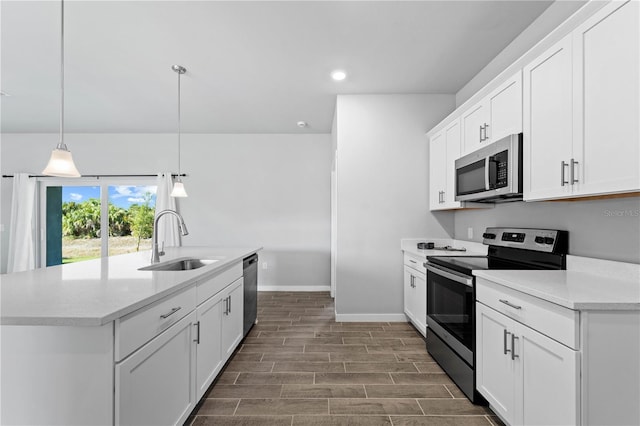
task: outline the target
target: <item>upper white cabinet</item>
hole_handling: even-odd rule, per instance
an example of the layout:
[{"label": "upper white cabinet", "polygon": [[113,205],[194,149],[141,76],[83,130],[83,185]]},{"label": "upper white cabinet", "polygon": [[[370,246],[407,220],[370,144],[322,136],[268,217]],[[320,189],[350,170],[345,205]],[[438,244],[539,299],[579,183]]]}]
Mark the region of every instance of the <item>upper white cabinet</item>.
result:
[{"label": "upper white cabinet", "polygon": [[637,2],[611,2],[588,19],[571,33],[524,68],[524,200],[538,200],[636,191],[640,189],[639,159],[640,155],[640,108],[639,104],[640,82],[640,7]]},{"label": "upper white cabinet", "polygon": [[508,135],[522,132],[522,75],[519,71],[495,89],[478,103],[464,112],[461,117],[462,137],[462,154],[466,154],[474,151],[491,142],[496,141]]},{"label": "upper white cabinet", "polygon": [[455,160],[460,157],[460,139],[461,135],[460,126],[460,120],[455,120],[430,138],[430,210],[443,210],[461,208],[463,203],[455,201]]},{"label": "upper white cabinet", "polygon": [[573,34],[575,104],[573,156],[577,162],[575,192],[580,195],[631,191],[640,189],[640,13],[640,3],[633,1],[615,2],[607,6],[576,29]]}]

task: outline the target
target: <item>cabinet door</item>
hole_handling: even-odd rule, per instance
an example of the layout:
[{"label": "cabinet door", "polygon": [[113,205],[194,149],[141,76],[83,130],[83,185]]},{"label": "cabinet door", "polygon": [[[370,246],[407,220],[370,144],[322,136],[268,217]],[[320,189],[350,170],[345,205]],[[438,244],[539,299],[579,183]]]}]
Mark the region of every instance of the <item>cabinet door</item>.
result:
[{"label": "cabinet door", "polygon": [[194,334],[195,312],[192,312],[151,341],[139,349],[115,367],[116,384],[115,402],[116,425],[168,425],[183,424],[196,403],[195,394],[195,349]]},{"label": "cabinet door", "polygon": [[231,356],[243,337],[243,296],[244,292],[243,287],[243,280],[242,277],[229,286],[229,290],[226,297],[223,301],[222,330],[222,353],[223,361],[226,361]]},{"label": "cabinet door", "polygon": [[495,90],[487,97],[486,102],[489,114],[489,125],[486,132],[489,139],[485,143],[494,142],[512,134],[522,133],[522,75],[520,71]]},{"label": "cabinet door", "polygon": [[486,144],[484,140],[484,133],[481,128],[488,123],[488,113],[484,103],[482,101],[464,113],[461,118],[462,134],[462,142],[463,154],[467,154],[480,148]]},{"label": "cabinet door", "polygon": [[446,154],[446,159],[444,173],[444,179],[445,183],[443,196],[444,202],[444,206],[447,208],[459,208],[461,203],[455,201],[455,193],[456,189],[455,176],[455,160],[460,157],[461,145],[461,140],[460,121],[456,120],[445,128]]},{"label": "cabinet door", "polygon": [[414,314],[416,328],[420,331],[423,336],[426,336],[426,305],[427,307],[426,300],[427,296],[426,289],[426,277],[421,274],[416,274],[414,277],[414,286],[413,290],[414,304],[415,309]]},{"label": "cabinet door", "polygon": [[404,312],[409,319],[412,323],[415,316],[413,304],[413,279],[414,281],[412,270],[408,266],[404,266],[404,278],[403,282],[404,304]]},{"label": "cabinet door", "polygon": [[515,390],[515,368],[509,353],[504,353],[511,348],[511,334],[505,334],[514,332],[515,322],[504,315],[480,303],[476,303],[476,388],[489,402],[493,410],[510,424],[514,424],[516,407]]},{"label": "cabinet door", "polygon": [[200,400],[203,395],[215,378],[222,367],[223,363],[221,348],[221,324],[224,301],[222,297],[214,296],[199,306],[196,311],[197,319],[197,325],[196,329],[198,333],[197,337],[196,370],[196,384],[197,388],[196,395],[197,400]]},{"label": "cabinet door", "polygon": [[574,122],[575,128],[574,158],[578,161],[574,171],[577,180],[575,188],[578,195],[632,191],[640,188],[640,63],[640,4],[630,1],[625,3],[614,2],[606,6],[574,31],[574,57],[576,105]]},{"label": "cabinet door", "polygon": [[519,424],[528,425],[572,425],[579,424],[579,412],[580,408],[579,385],[580,374],[579,353],[525,326],[520,326],[517,332],[518,338],[515,343],[516,359],[519,379],[516,393],[522,413],[518,413]]},{"label": "cabinet door", "polygon": [[443,195],[446,185],[446,171],[447,163],[446,140],[443,130],[430,138],[430,145],[429,149],[430,155],[430,172],[429,170],[430,181],[429,185],[430,191],[430,210],[439,210],[444,208],[443,201]]},{"label": "cabinet door", "polygon": [[572,152],[572,105],[573,101],[572,86],[572,66],[571,37],[570,34],[523,69],[524,103],[523,127],[524,131],[524,200],[530,200],[556,198],[571,195],[571,185],[561,183],[569,180],[569,164]]}]

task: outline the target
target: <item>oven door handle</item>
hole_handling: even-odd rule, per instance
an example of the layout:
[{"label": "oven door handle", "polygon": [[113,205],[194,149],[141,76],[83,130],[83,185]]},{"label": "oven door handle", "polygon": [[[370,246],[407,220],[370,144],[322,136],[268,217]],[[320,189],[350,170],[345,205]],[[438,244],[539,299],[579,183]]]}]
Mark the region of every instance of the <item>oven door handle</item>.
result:
[{"label": "oven door handle", "polygon": [[427,270],[431,272],[469,287],[473,287],[473,278],[471,278],[466,275],[460,274],[450,271],[445,270],[427,263],[425,265]]}]

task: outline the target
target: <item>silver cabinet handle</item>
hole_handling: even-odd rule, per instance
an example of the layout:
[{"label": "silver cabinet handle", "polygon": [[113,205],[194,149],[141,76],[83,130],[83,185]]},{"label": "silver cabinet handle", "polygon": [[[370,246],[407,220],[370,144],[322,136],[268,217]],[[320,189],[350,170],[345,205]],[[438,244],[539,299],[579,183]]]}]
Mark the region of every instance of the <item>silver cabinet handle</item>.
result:
[{"label": "silver cabinet handle", "polygon": [[571,158],[570,163],[570,181],[571,185],[572,185],[579,182],[579,180],[574,178],[575,172],[575,166],[580,163],[579,162],[574,160],[575,159]]},{"label": "silver cabinet handle", "polygon": [[565,167],[567,167],[569,165],[563,161],[561,161],[561,186],[565,186],[563,185],[568,184],[570,183],[567,181],[565,181]]},{"label": "silver cabinet handle", "polygon": [[522,309],[522,307],[517,305],[515,305],[511,303],[507,300],[503,299],[499,299],[500,302],[508,306],[518,310]]},{"label": "silver cabinet handle", "polygon": [[412,259],[408,260],[412,263],[416,264],[417,262],[414,260],[410,260]]},{"label": "silver cabinet handle", "polygon": [[225,307],[224,315],[228,315],[229,314],[228,303],[228,298],[226,298],[224,299]]},{"label": "silver cabinet handle", "polygon": [[489,127],[490,126],[486,123],[485,122],[484,129],[484,139],[485,141],[489,139],[489,137],[487,131]]},{"label": "silver cabinet handle", "polygon": [[483,126],[480,126],[479,131],[479,141],[482,142],[483,140]]},{"label": "silver cabinet handle", "polygon": [[[513,334],[504,329],[503,340],[503,347],[504,353],[505,355],[510,352],[512,351],[508,349],[507,348],[507,336],[511,334]],[[513,346],[512,347],[513,349]]]},{"label": "silver cabinet handle", "polygon": [[198,344],[200,344],[200,321],[197,321],[194,325],[196,326],[197,336],[195,340],[194,338],[194,342],[195,342]]},{"label": "silver cabinet handle", "polygon": [[171,311],[165,314],[161,315],[160,316],[161,319],[165,319],[172,315],[181,309],[181,307],[174,307],[176,308],[172,308]]},{"label": "silver cabinet handle", "polygon": [[229,303],[228,301],[229,305],[229,313],[231,313],[232,309],[232,303],[231,305],[232,299],[230,294],[228,297]]},{"label": "silver cabinet handle", "polygon": [[519,355],[516,355],[515,352],[515,340],[519,338],[514,335],[516,334],[512,334],[511,337],[511,359],[514,360],[516,359],[514,358],[519,358]]}]

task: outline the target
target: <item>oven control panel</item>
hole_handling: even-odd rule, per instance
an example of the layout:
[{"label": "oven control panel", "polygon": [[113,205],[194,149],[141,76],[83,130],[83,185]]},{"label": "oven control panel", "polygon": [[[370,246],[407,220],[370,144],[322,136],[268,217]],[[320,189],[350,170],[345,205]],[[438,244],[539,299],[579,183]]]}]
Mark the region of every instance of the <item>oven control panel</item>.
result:
[{"label": "oven control panel", "polygon": [[487,245],[517,248],[532,250],[551,253],[567,253],[568,249],[568,231],[542,229],[522,228],[487,228],[483,236],[483,243]]}]

